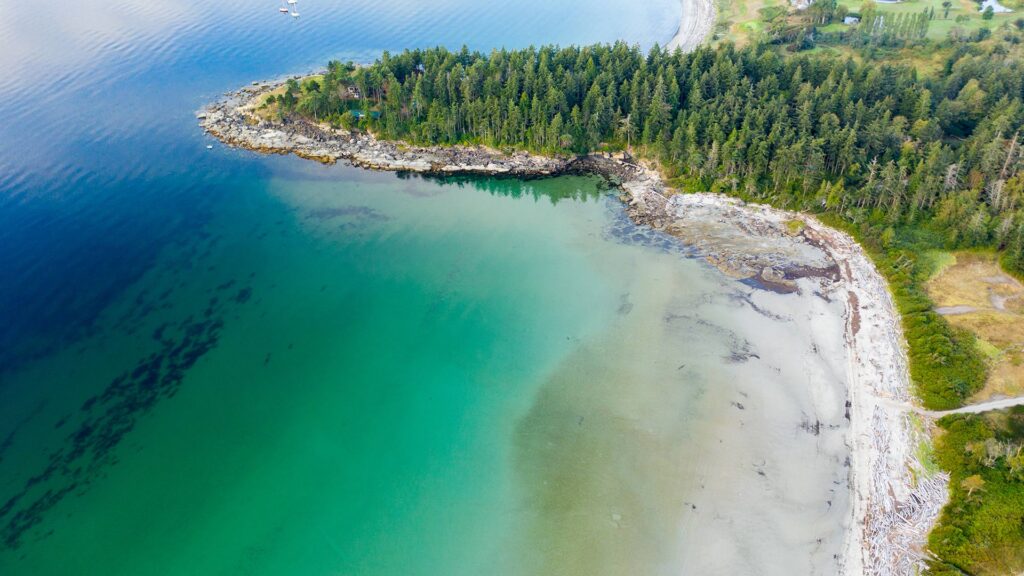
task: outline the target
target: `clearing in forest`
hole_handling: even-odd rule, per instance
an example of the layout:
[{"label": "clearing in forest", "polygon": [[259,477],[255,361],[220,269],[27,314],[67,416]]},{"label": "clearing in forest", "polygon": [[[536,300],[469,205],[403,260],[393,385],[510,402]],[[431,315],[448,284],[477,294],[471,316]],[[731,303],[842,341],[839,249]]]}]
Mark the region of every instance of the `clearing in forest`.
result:
[{"label": "clearing in forest", "polygon": [[990,361],[990,374],[985,387],[972,398],[971,403],[1000,397],[1024,395],[1024,285],[1004,272],[999,265],[996,254],[985,252],[942,253],[939,257],[940,263],[935,274],[927,283],[928,294],[936,304],[936,310],[955,326],[968,329],[977,336],[979,347]]}]

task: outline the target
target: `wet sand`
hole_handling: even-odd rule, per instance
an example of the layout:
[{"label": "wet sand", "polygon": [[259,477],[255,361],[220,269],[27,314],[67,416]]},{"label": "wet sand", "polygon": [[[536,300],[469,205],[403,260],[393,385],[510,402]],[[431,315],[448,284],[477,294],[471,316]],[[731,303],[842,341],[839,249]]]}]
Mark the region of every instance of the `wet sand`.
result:
[{"label": "wet sand", "polygon": [[[754,291],[746,299],[754,312],[775,322],[762,333],[770,334],[786,321],[803,323],[790,339],[830,359],[821,365],[805,357],[805,348],[788,348],[769,367],[783,378],[777,390],[763,398],[769,419],[764,428],[727,443],[727,434],[715,430],[724,450],[679,458],[724,471],[734,461],[722,453],[739,454],[740,467],[771,465],[758,442],[771,437],[783,483],[748,499],[755,485],[735,480],[734,474],[712,475],[717,492],[710,492],[705,507],[715,510],[696,532],[711,535],[717,522],[723,531],[711,539],[694,538],[692,552],[666,555],[692,561],[696,556],[725,564],[693,567],[707,570],[774,571],[771,567],[804,573],[904,573],[922,564],[924,539],[945,500],[945,476],[926,477],[914,453],[919,442],[926,441],[927,423],[912,422],[909,377],[900,326],[888,287],[861,248],[849,236],[826,227],[812,217],[741,202],[716,194],[675,195],[652,169],[620,159],[597,156],[577,158],[545,158],[522,153],[508,158],[480,148],[402,150],[367,137],[353,144],[345,137],[305,123],[300,130],[272,125],[250,126],[238,120],[246,113],[229,101],[200,116],[203,127],[230,144],[262,151],[292,152],[320,159],[342,159],[379,169],[443,173],[546,175],[581,172],[609,176],[621,185],[628,215],[635,222],[676,237],[730,277],[740,279]],[[808,464],[809,449],[793,438],[771,433],[771,427],[812,429],[815,454],[841,461],[842,478],[831,477],[834,465]],[[773,309],[764,296],[826,302],[835,309],[811,317]],[[839,518],[816,525],[804,518],[790,524],[771,515],[783,513],[787,506],[800,513],[811,510],[826,518],[837,509]],[[560,435],[525,451],[525,468],[540,467],[531,456],[565,440]],[[616,566],[614,546],[593,549],[587,569],[606,556],[608,566]],[[782,390],[800,390],[802,401],[774,404]],[[694,487],[684,487],[683,473],[675,486],[688,502],[698,498]],[[680,533],[646,527],[643,534],[678,535],[680,547],[692,546]],[[760,373],[733,374],[725,381],[766,380]],[[635,329],[635,333],[656,332],[657,314]],[[822,427],[842,438],[845,452],[833,452],[833,434],[822,435]],[[540,533],[570,530],[562,521],[539,528]],[[734,302],[723,317],[743,318]],[[567,556],[556,546],[549,557],[562,562]],[[620,385],[637,386],[637,378],[616,378]],[[852,505],[843,504],[842,491],[852,492]],[[605,344],[603,360],[619,354]],[[534,502],[561,502],[558,498],[536,496]],[[837,413],[850,422],[848,431],[834,417]],[[616,525],[626,514],[607,512]],[[777,336],[764,343],[769,350],[781,341]],[[752,473],[766,479],[770,471],[761,468]],[[678,357],[678,350],[664,351],[664,358]],[[714,411],[698,413],[716,423]],[[571,573],[578,569],[558,565],[559,572]],[[801,542],[812,548],[794,555]],[[761,517],[754,502],[768,507]],[[713,557],[702,553],[709,548],[721,552]],[[556,376],[551,390],[563,388]],[[804,311],[818,309],[806,301]],[[800,419],[791,409],[800,405]],[[801,523],[810,528],[789,530]],[[269,134],[275,145],[264,145]],[[740,350],[738,358],[752,359]],[[750,334],[749,324],[739,333]]]},{"label": "wet sand", "polygon": [[[929,474],[916,455],[919,443],[928,442],[928,421],[916,420],[900,320],[887,285],[861,247],[850,236],[821,224],[815,217],[742,202],[722,195],[708,194],[680,195],[660,200],[647,197],[661,192],[647,188],[632,189],[633,203],[647,207],[664,204],[659,218],[671,220],[667,227],[684,236],[688,233],[707,239],[702,245],[708,259],[731,274],[751,274],[754,281],[771,269],[773,278],[798,282],[801,294],[806,289],[816,290],[821,299],[840,302],[845,310],[842,333],[848,394],[845,405],[850,427],[846,437],[849,450],[849,488],[852,492],[839,574],[906,574],[924,566],[926,537],[946,500],[947,474]],[[831,275],[829,261],[838,267],[838,277]],[[818,250],[820,254],[806,253],[808,247]],[[819,270],[808,278],[801,278],[811,270]]]},{"label": "wet sand", "polygon": [[692,269],[709,265],[669,253],[656,264],[630,270],[634,285],[643,287],[644,299],[625,297],[611,335],[586,341],[553,371],[516,431],[517,468],[528,514],[527,546],[541,551],[531,574],[699,574],[703,573],[836,574],[850,514],[844,403],[846,391],[842,302],[817,296],[813,280],[801,280],[802,292],[785,295],[746,285],[719,273],[699,282]]},{"label": "wet sand", "polygon": [[711,33],[716,17],[716,12],[713,0],[682,0],[682,13],[679,28],[676,34],[665,47],[671,50],[679,48],[686,52],[692,51],[702,44]]}]

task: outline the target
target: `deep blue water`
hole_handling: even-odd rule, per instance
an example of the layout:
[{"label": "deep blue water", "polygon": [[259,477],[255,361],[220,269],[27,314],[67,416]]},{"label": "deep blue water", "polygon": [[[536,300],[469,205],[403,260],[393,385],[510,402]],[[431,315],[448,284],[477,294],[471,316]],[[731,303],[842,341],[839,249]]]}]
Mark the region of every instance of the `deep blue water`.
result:
[{"label": "deep blue water", "polygon": [[56,0],[46,3],[17,3],[0,1],[0,203],[0,374],[61,347],[88,333],[98,315],[152,265],[156,256],[172,242],[199,231],[222,203],[263,188],[270,173],[296,169],[294,163],[223,149],[205,150],[206,139],[193,121],[193,112],[214,97],[249,81],[311,70],[332,58],[368,61],[385,50],[437,45],[485,50],[545,43],[584,43],[622,39],[645,46],[669,40],[677,27],[679,7],[675,0],[507,1],[502,2],[386,0],[382,1],[309,0],[302,3],[299,20],[279,14],[274,1],[187,2],[182,0]]},{"label": "deep blue water", "polygon": [[[476,3],[469,0],[300,0],[301,19],[279,14],[280,0],[55,0],[37,4],[0,0],[0,575],[203,575],[548,576],[829,573],[844,539],[843,450],[797,426],[812,414],[827,414],[842,426],[843,350],[819,351],[818,342],[842,342],[839,307],[815,297],[761,293],[725,276],[665,234],[635,226],[597,178],[433,180],[230,149],[202,134],[194,115],[204,104],[249,82],[315,70],[330,59],[369,61],[384,50],[440,45],[478,49],[625,40],[647,47],[672,37],[681,14],[678,0],[530,0]],[[734,363],[739,350],[758,362]]]}]

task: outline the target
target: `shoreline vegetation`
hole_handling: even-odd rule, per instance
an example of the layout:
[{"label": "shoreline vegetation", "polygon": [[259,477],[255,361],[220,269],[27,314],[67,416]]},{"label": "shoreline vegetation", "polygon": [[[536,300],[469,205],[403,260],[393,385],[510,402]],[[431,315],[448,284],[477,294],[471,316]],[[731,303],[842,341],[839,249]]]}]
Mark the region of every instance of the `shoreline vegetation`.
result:
[{"label": "shoreline vegetation", "polygon": [[[852,519],[841,564],[844,576],[868,573],[865,566],[888,567],[875,573],[907,574],[913,566],[924,566],[923,540],[946,500],[947,474],[924,475],[927,468],[914,451],[928,430],[911,420],[910,402],[910,384],[900,327],[887,285],[857,243],[849,235],[825,225],[812,216],[744,202],[721,194],[672,194],[659,172],[622,154],[556,158],[521,152],[509,155],[479,146],[418,147],[378,140],[371,135],[347,133],[298,120],[283,125],[259,120],[252,114],[262,97],[282,84],[260,83],[233,93],[197,114],[203,129],[227,144],[262,153],[293,154],[328,164],[341,160],[362,168],[439,176],[452,175],[506,176],[527,178],[589,173],[609,179],[623,189],[627,213],[633,221],[682,237],[686,230],[666,230],[670,224],[699,207],[712,212],[731,227],[741,220],[762,239],[789,236],[788,228],[800,222],[799,240],[824,249],[834,263],[834,270],[818,269],[809,274],[847,304],[845,338],[850,356],[848,370],[851,463]],[[796,260],[785,266],[763,260],[765,254],[730,252],[705,244],[707,259],[728,275],[752,279],[763,288],[783,293],[795,290],[797,280],[808,276],[808,270]]]},{"label": "shoreline vegetation", "polygon": [[[1012,551],[1024,538],[1022,525],[1024,409],[1002,416],[954,414],[941,417],[937,431],[928,419],[960,406],[985,383],[986,365],[971,333],[953,328],[936,311],[924,288],[936,264],[921,254],[937,246],[995,246],[1008,270],[1019,274],[1024,260],[1024,157],[1018,144],[1022,122],[1020,32],[1004,27],[1001,35],[951,53],[939,76],[923,79],[907,67],[865,64],[828,55],[781,56],[766,46],[702,48],[689,54],[654,49],[645,57],[626,45],[481,54],[439,50],[406,52],[363,67],[332,63],[321,78],[258,84],[231,94],[197,114],[204,129],[225,143],[265,153],[291,153],[325,162],[344,160],[366,168],[439,175],[466,174],[529,177],[588,172],[609,178],[623,189],[628,213],[636,222],[685,236],[673,223],[695,207],[726,219],[746,221],[753,234],[790,234],[827,250],[838,268],[834,276],[818,272],[810,276],[846,302],[853,515],[843,563],[843,574],[996,573],[1022,569]],[[719,268],[775,291],[795,290],[807,278],[799,266],[764,266],[733,253],[708,257]],[[927,410],[914,407],[913,391]],[[724,194],[675,194],[707,190]]]}]

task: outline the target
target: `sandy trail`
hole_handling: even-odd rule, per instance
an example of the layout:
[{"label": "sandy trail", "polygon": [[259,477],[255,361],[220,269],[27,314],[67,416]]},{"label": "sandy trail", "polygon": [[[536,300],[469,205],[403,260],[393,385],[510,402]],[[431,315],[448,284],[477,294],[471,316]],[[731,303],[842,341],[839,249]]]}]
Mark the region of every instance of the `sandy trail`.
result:
[{"label": "sandy trail", "polygon": [[670,51],[679,48],[686,52],[692,51],[702,44],[709,35],[713,27],[716,15],[714,0],[682,0],[682,13],[679,27],[676,34],[666,46]]},{"label": "sandy trail", "polygon": [[954,409],[939,411],[928,410],[905,402],[895,402],[891,403],[892,408],[900,409],[909,412],[913,412],[930,418],[937,419],[947,415],[960,414],[978,414],[989,411],[1006,409],[1024,405],[1024,397],[1014,397],[988,401],[980,403],[969,405]]}]

